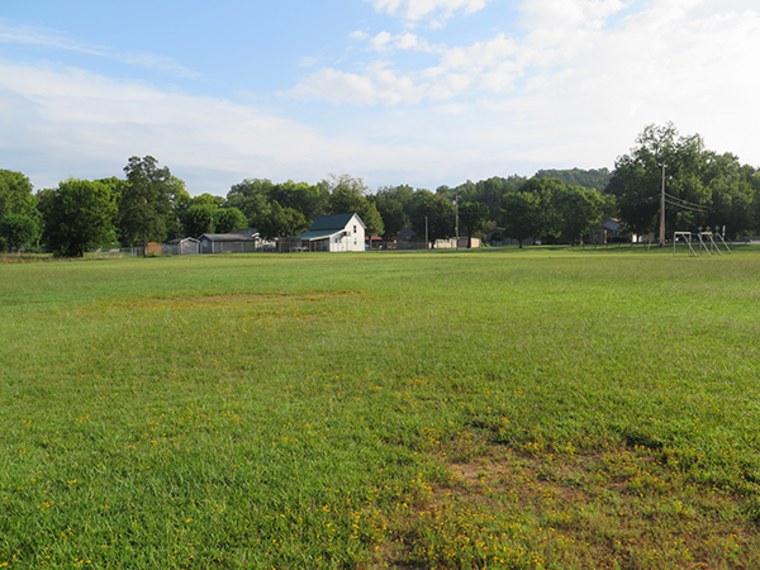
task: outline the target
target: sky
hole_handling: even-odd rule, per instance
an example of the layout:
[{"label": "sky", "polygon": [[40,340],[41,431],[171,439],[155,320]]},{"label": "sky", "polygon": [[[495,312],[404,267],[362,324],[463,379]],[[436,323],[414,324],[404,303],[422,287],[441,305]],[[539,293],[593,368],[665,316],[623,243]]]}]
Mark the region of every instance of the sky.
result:
[{"label": "sky", "polygon": [[0,168],[24,172],[37,189],[53,187],[69,177],[91,179],[122,175],[129,157],[151,155],[185,182],[189,193],[226,195],[231,186],[247,178],[316,182],[335,173],[362,178],[370,190],[403,184],[426,189],[513,174],[528,176],[547,168],[613,168],[616,158],[630,151],[645,125],[673,123],[682,135],[699,133],[710,150],[735,153],[743,163],[760,166],[760,71],[760,2],[754,0],[247,0],[66,0],[1,0],[0,13]]}]

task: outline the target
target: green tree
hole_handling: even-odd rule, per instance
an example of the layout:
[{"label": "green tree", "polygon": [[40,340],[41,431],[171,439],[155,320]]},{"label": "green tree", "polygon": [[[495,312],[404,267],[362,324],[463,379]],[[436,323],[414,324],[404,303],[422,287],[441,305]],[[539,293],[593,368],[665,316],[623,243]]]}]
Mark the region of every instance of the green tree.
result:
[{"label": "green tree", "polygon": [[114,210],[114,203],[111,197],[109,187],[102,182],[73,179],[69,179],[60,183],[57,189],[44,195],[44,201],[41,208],[44,217],[45,237],[48,246],[56,255],[70,257],[82,256],[86,249],[110,246],[115,242],[115,229],[113,224]]},{"label": "green tree", "polygon": [[534,238],[540,235],[542,226],[541,202],[538,193],[523,191],[506,193],[502,198],[499,222],[503,229],[505,235],[517,240],[520,248],[522,248],[524,240],[530,237]]},{"label": "green tree", "polygon": [[112,201],[114,205],[113,212],[114,212],[113,221],[114,228],[118,228],[119,222],[119,214],[118,205],[122,194],[127,185],[127,181],[114,176],[96,180],[106,186],[107,186]]},{"label": "green tree", "polygon": [[317,216],[326,212],[329,196],[329,191],[323,184],[311,185],[305,182],[296,182],[289,180],[286,182],[274,185],[269,196],[272,202],[278,202],[281,206],[295,210],[301,213],[307,221],[312,220]]},{"label": "green tree", "polygon": [[410,227],[410,216],[414,190],[409,185],[401,185],[394,187],[388,187],[382,188],[374,195],[374,203],[382,219],[384,228],[383,239],[390,240],[396,238],[403,229]]},{"label": "green tree", "polygon": [[236,229],[246,227],[248,223],[246,217],[240,209],[226,206],[227,201],[222,197],[204,193],[190,199],[184,207],[182,215],[182,234],[186,236],[197,236],[207,233],[226,233]]},{"label": "green tree", "polygon": [[760,169],[751,176],[751,185],[753,189],[752,222],[753,226],[751,231],[756,235],[760,234]]},{"label": "green tree", "polygon": [[361,179],[352,177],[346,174],[338,176],[332,175],[321,182],[321,185],[327,189],[329,194],[327,209],[327,213],[334,214],[356,212],[363,208],[366,200],[365,195],[369,190]]},{"label": "green tree", "polygon": [[220,233],[227,233],[237,229],[247,227],[248,222],[243,212],[239,209],[235,207],[226,207],[217,209],[215,217],[215,223],[216,231]]},{"label": "green tree", "polygon": [[327,213],[333,214],[346,213],[357,213],[367,227],[366,231],[367,235],[382,235],[384,231],[383,221],[374,203],[370,201],[366,195],[369,190],[361,179],[344,174],[340,176],[331,175],[328,179],[323,180],[320,185],[327,190],[328,196]]},{"label": "green tree", "polygon": [[545,239],[549,244],[554,242],[561,237],[563,220],[561,210],[558,206],[558,199],[566,189],[565,183],[558,179],[533,177],[527,180],[521,185],[520,192],[532,194],[537,205],[535,216],[536,227],[532,237]]},{"label": "green tree", "polygon": [[8,214],[0,217],[0,250],[18,251],[22,248],[27,247],[36,241],[39,237],[39,225],[35,217],[22,214]]},{"label": "green tree", "polygon": [[366,226],[366,233],[367,237],[384,234],[384,225],[383,220],[374,202],[368,199],[365,199],[364,207],[357,212]]},{"label": "green tree", "polygon": [[303,214],[298,210],[288,207],[281,206],[278,202],[272,202],[269,215],[264,219],[258,229],[262,237],[266,239],[272,239],[280,237],[291,236],[298,234],[307,228],[308,224]]},{"label": "green tree", "polygon": [[7,215],[24,215],[33,218],[37,216],[36,204],[37,202],[36,198],[33,194],[33,186],[27,177],[22,173],[8,170],[0,169],[0,217]]},{"label": "green tree", "polygon": [[181,205],[189,199],[183,181],[173,176],[168,167],[159,167],[156,159],[151,156],[140,157],[132,156],[124,170],[126,174],[126,184],[119,198],[118,206],[119,214],[119,237],[123,244],[130,245],[142,244],[152,241],[162,241],[181,232]]},{"label": "green tree", "polygon": [[706,161],[704,172],[704,183],[710,194],[710,208],[705,217],[706,226],[721,228],[725,226],[728,237],[733,238],[752,232],[755,227],[755,222],[753,214],[753,202],[755,195],[752,180],[756,169],[746,165],[741,165],[737,157],[729,153],[719,154],[709,151],[705,153]]},{"label": "green tree", "polygon": [[650,125],[644,128],[631,152],[618,158],[613,175],[606,191],[616,196],[621,216],[633,231],[640,234],[657,231],[658,224],[663,164],[666,176],[666,192],[669,196],[669,203],[690,204],[697,207],[679,207],[674,205],[669,211],[666,233],[678,228],[700,226],[705,220],[705,214],[700,205],[710,205],[710,192],[703,182],[705,159],[704,144],[700,135],[680,136],[673,123],[662,126]]},{"label": "green tree", "polygon": [[472,237],[475,232],[480,230],[487,219],[489,214],[489,208],[485,203],[473,201],[468,201],[461,204],[459,208],[459,216],[460,226],[463,228],[468,239],[468,248],[471,247]]},{"label": "green tree", "polygon": [[213,233],[215,230],[215,218],[217,213],[217,209],[214,205],[207,203],[197,203],[189,206],[184,214],[183,225],[185,235],[197,237],[205,233]]},{"label": "green tree", "polygon": [[492,177],[475,183],[468,181],[456,187],[456,190],[462,202],[476,202],[485,204],[488,208],[488,212],[487,219],[494,220],[499,217],[501,205],[501,199],[505,193],[517,191],[526,182],[526,178],[515,175],[507,177]]},{"label": "green tree", "polygon": [[605,204],[605,200],[601,193],[597,190],[576,185],[568,185],[554,195],[554,207],[560,214],[560,235],[567,241],[573,243],[577,240],[583,244],[583,238],[587,236],[597,228],[601,222]]},{"label": "green tree", "polygon": [[435,240],[448,238],[454,236],[455,218],[454,204],[444,196],[436,194],[424,189],[420,189],[415,192],[412,203],[412,210],[411,221],[414,232],[420,239],[424,239],[426,226],[429,244],[435,242]]},{"label": "green tree", "polygon": [[577,168],[571,169],[543,169],[536,172],[536,178],[555,178],[561,180],[568,185],[575,185],[595,189],[601,192],[607,187],[613,174],[606,168],[585,170]]},{"label": "green tree", "polygon": [[274,185],[269,179],[252,179],[248,178],[237,184],[233,185],[227,195],[227,206],[237,208],[242,211],[246,218],[253,227],[260,228],[265,219],[269,214],[271,206],[272,195],[274,191]]},{"label": "green tree", "polygon": [[190,205],[203,204],[207,204],[212,206],[215,208],[220,208],[226,206],[226,200],[224,197],[210,194],[211,193],[203,193],[196,196],[191,199]]}]

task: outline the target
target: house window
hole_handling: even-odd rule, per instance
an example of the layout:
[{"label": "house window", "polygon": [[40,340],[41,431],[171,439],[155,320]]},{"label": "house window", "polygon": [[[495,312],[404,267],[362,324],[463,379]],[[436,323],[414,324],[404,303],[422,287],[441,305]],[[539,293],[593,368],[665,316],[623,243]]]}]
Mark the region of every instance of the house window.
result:
[{"label": "house window", "polygon": [[353,233],[356,234],[357,232],[357,227],[355,224],[353,227]]}]

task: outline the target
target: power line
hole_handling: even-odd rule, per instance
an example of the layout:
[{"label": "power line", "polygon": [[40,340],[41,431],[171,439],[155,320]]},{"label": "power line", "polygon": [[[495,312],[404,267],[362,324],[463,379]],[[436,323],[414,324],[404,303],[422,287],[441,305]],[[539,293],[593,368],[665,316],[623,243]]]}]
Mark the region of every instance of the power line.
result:
[{"label": "power line", "polygon": [[665,195],[667,199],[670,199],[676,205],[682,205],[685,207],[690,207],[696,209],[700,209],[706,211],[708,210],[707,206],[680,198],[666,193]]},{"label": "power line", "polygon": [[700,213],[707,213],[710,211],[706,208],[702,207],[696,207],[677,202],[673,201],[669,199],[666,199],[666,204],[673,206],[680,209],[685,210],[692,211]]}]

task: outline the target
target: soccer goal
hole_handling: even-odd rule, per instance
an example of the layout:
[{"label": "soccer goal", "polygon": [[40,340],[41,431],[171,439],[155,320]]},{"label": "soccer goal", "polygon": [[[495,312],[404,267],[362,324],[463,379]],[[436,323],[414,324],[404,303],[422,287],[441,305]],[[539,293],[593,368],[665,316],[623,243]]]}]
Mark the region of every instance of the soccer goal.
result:
[{"label": "soccer goal", "polygon": [[731,250],[721,234],[708,231],[700,231],[698,234],[699,241],[702,248],[710,255],[714,252],[722,256],[721,248],[719,247],[719,243],[724,247],[726,252],[730,254]]},{"label": "soccer goal", "polygon": [[673,255],[675,255],[677,251],[677,247],[679,243],[686,243],[688,250],[688,256],[696,256],[697,254],[692,245],[692,232],[684,231],[675,231],[673,239]]},{"label": "soccer goal", "polygon": [[688,252],[689,257],[696,256],[703,250],[709,255],[716,253],[722,256],[721,246],[727,253],[732,254],[731,250],[724,238],[722,234],[718,232],[704,231],[700,228],[700,232],[696,232],[696,241],[694,237],[695,233],[684,231],[675,231],[673,237],[673,255],[677,254],[678,244],[685,244]]}]

